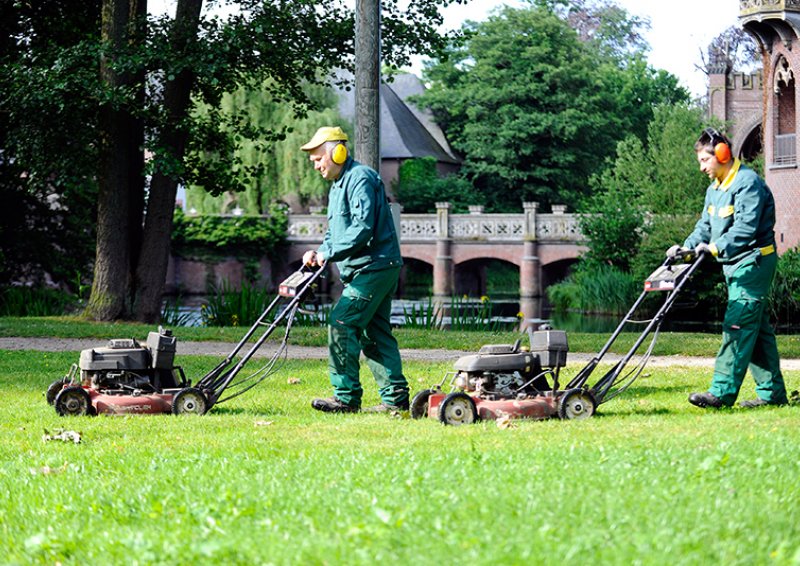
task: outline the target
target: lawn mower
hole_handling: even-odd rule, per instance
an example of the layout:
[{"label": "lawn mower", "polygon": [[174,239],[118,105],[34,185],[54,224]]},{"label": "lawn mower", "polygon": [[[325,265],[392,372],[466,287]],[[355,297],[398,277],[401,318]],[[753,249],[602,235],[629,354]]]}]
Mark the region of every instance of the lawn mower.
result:
[{"label": "lawn mower", "polygon": [[[279,284],[278,294],[227,357],[194,385],[186,378],[182,367],[174,365],[177,340],[170,330],[159,327],[158,332],[150,332],[144,346],[134,339],[111,339],[106,346],[82,350],[78,364],[73,364],[66,376],[53,382],[46,391],[46,398],[59,415],[133,414],[204,414],[214,406],[244,393],[277,371],[277,361],[285,356],[289,334],[295,318],[302,304],[311,300],[319,279],[324,271],[325,265],[316,269],[303,267]],[[282,342],[265,366],[248,376],[236,379],[243,368],[272,333],[284,322],[286,326]],[[260,327],[267,328],[250,344]],[[236,358],[249,342],[249,351]]]},{"label": "lawn mower", "polygon": [[[562,389],[559,380],[559,370],[566,365],[568,349],[567,332],[555,330],[528,331],[531,347],[521,347],[521,339],[512,344],[485,345],[475,354],[461,357],[454,364],[454,371],[446,373],[439,383],[416,394],[409,405],[412,418],[436,418],[445,425],[471,424],[481,419],[516,418],[544,419],[554,417],[565,419],[583,419],[591,417],[599,406],[625,391],[641,374],[653,351],[661,324],[681,290],[703,260],[704,254],[688,254],[683,257],[669,258],[646,279],[643,291],[602,348]],[[586,384],[627,323],[637,323],[646,325],[630,350],[601,378],[592,387]],[[664,301],[651,319],[637,321],[632,318],[651,292],[666,292]],[[636,366],[624,373],[626,367],[651,332],[652,340]]]}]

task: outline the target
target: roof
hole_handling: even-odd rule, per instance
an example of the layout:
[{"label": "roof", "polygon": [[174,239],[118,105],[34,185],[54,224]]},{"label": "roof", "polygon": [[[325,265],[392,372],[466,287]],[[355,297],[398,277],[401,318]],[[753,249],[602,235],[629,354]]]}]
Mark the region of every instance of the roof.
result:
[{"label": "roof", "polygon": [[[440,162],[456,164],[461,163],[450,147],[441,129],[434,121],[430,112],[421,110],[406,100],[411,96],[424,92],[425,88],[419,78],[412,74],[404,73],[395,76],[394,82],[390,84],[382,82],[380,88],[380,125],[381,131],[380,150],[382,159],[406,159],[424,157],[433,157]],[[339,92],[339,111],[344,118],[354,121],[355,115],[355,94],[353,90],[347,91]]]}]

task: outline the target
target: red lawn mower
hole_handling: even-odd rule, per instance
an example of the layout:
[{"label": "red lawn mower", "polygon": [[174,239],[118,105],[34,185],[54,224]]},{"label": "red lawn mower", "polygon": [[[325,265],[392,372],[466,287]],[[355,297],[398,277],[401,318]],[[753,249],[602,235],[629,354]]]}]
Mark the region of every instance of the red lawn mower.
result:
[{"label": "red lawn mower", "polygon": [[[311,300],[318,281],[324,271],[324,266],[314,270],[303,266],[280,284],[278,294],[227,357],[194,385],[185,376],[182,367],[174,365],[177,340],[170,331],[162,328],[157,332],[150,332],[144,346],[134,339],[113,339],[104,347],[82,350],[78,364],[73,364],[66,376],[53,382],[46,391],[46,398],[59,415],[140,414],[204,414],[214,406],[244,393],[277,371],[278,360],[285,359],[288,338],[293,322],[303,303]],[[265,366],[248,376],[237,378],[243,368],[271,334],[284,322],[286,326],[283,340]],[[261,327],[267,327],[241,358],[236,358]]]},{"label": "red lawn mower", "polygon": [[[662,323],[681,290],[703,260],[703,253],[696,257],[692,254],[683,258],[668,259],[646,279],[643,291],[599,353],[562,389],[559,380],[559,370],[566,365],[568,346],[566,332],[555,330],[529,331],[530,348],[522,348],[518,339],[514,345],[485,345],[476,354],[461,357],[454,364],[454,371],[446,373],[441,382],[415,395],[409,405],[412,418],[435,418],[447,425],[471,424],[481,419],[497,419],[501,417],[543,419],[554,417],[565,419],[583,419],[591,417],[599,406],[625,391],[641,374],[651,355]],[[627,323],[647,324],[629,351],[601,378],[591,387],[586,382],[620,334]],[[651,319],[638,321],[632,319],[634,315],[650,292],[667,292],[664,302]],[[652,333],[652,340],[637,365],[623,374],[624,370],[647,336]]]}]

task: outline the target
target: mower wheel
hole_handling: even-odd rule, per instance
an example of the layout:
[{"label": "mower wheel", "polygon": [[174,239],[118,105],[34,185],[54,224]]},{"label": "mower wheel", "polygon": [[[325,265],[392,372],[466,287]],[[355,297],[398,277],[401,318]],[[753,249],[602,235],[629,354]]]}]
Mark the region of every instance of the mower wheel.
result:
[{"label": "mower wheel", "polygon": [[591,392],[581,389],[572,389],[565,392],[560,398],[558,402],[558,414],[559,418],[577,420],[585,419],[590,417],[594,414],[596,407],[596,401]]},{"label": "mower wheel", "polygon": [[471,424],[478,420],[477,408],[473,399],[465,393],[461,392],[449,393],[443,400],[439,408],[439,420],[444,424],[458,426],[458,425]]},{"label": "mower wheel", "polygon": [[172,404],[172,413],[176,415],[191,414],[203,415],[206,412],[208,403],[205,394],[199,389],[193,387],[189,387],[181,390],[174,396]]},{"label": "mower wheel", "polygon": [[58,394],[64,387],[70,381],[65,378],[61,378],[52,382],[48,387],[46,391],[46,400],[49,405],[54,405],[55,399]]},{"label": "mower wheel", "polygon": [[70,386],[63,389],[56,394],[54,401],[54,406],[57,413],[61,416],[81,416],[93,414],[94,411],[89,394],[83,387],[77,386]]},{"label": "mower wheel", "polygon": [[410,414],[413,419],[428,418],[429,403],[429,399],[432,394],[438,391],[435,389],[426,389],[417,393],[412,399],[410,403]]}]

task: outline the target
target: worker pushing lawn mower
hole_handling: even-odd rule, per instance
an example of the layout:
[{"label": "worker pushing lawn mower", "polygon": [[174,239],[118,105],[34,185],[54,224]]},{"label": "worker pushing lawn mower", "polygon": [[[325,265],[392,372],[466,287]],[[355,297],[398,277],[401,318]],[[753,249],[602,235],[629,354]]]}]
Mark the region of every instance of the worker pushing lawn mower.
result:
[{"label": "worker pushing lawn mower", "polygon": [[701,408],[716,408],[733,405],[737,398],[745,375],[749,369],[756,383],[756,399],[741,401],[740,406],[747,408],[787,404],[787,398],[774,331],[770,324],[767,305],[769,291],[776,272],[778,259],[775,246],[775,203],[770,189],[756,173],[733,157],[729,140],[714,128],[708,128],[702,132],[694,146],[700,169],[712,181],[706,191],[702,215],[694,229],[681,246],[673,245],[666,254],[673,257],[692,249],[697,253],[708,253],[722,265],[728,292],[728,301],[723,323],[722,343],[717,356],[711,385],[708,391],[690,394],[689,402]]},{"label": "worker pushing lawn mower", "polygon": [[[168,331],[151,332],[144,347],[134,340],[112,340],[106,348],[85,350],[67,376],[52,383],[47,392],[47,399],[61,416],[108,413],[205,413],[215,405],[245,392],[276,371],[276,363],[285,352],[292,321],[302,302],[307,299],[329,262],[336,262],[344,287],[342,296],[330,314],[329,345],[329,370],[334,397],[313,399],[312,408],[327,412],[356,412],[360,410],[362,391],[359,379],[359,356],[363,352],[378,384],[382,403],[365,411],[378,412],[409,409],[409,389],[403,373],[398,345],[390,329],[391,300],[396,288],[402,262],[397,234],[382,181],[376,171],[357,162],[349,156],[346,145],[348,137],[339,127],[321,127],[302,149],[325,180],[332,181],[328,206],[328,228],[321,246],[304,254],[302,269],[281,284],[279,294],[228,357],[193,386],[186,378],[181,367],[172,365],[177,341]],[[246,378],[238,378],[240,371],[275,329],[284,322],[287,328],[281,345],[265,367]],[[268,327],[237,363],[236,357],[260,326]]]},{"label": "worker pushing lawn mower", "polygon": [[[501,417],[543,419],[554,417],[565,419],[583,419],[591,417],[600,405],[614,398],[630,387],[643,371],[653,351],[661,325],[681,291],[707,255],[689,251],[668,258],[646,279],[643,291],[600,351],[562,389],[559,372],[567,363],[568,344],[566,332],[557,330],[529,331],[530,347],[521,347],[521,339],[512,344],[484,345],[477,354],[465,356],[456,361],[453,372],[448,372],[439,383],[416,394],[409,405],[412,418],[436,418],[445,425],[471,424],[481,419],[496,419]],[[646,325],[629,351],[591,386],[588,380],[628,323],[638,323]],[[662,304],[650,319],[634,320],[648,294],[659,292],[666,294]],[[652,338],[647,349],[633,368],[625,369],[651,333]]]}]

